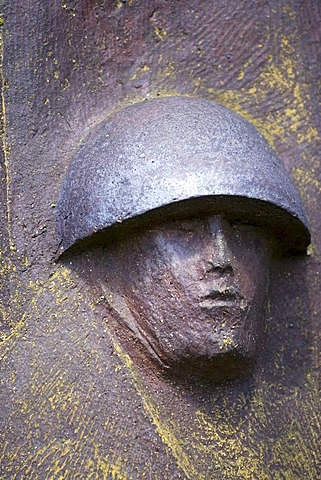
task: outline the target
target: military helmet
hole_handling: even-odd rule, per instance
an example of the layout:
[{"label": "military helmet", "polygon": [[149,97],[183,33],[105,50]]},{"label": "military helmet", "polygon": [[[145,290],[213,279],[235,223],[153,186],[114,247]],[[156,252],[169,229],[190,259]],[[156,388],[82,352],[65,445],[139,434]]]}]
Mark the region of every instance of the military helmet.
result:
[{"label": "military helmet", "polygon": [[148,100],[127,107],[112,115],[92,132],[74,155],[62,186],[57,209],[57,225],[61,253],[87,241],[95,242],[104,237],[100,233],[117,235],[125,225],[149,225],[153,222],[176,216],[193,215],[211,211],[234,217],[238,221],[243,221],[269,229],[288,252],[303,252],[310,243],[310,234],[303,206],[287,170],[259,132],[238,114],[212,101],[197,98],[181,97],[166,97]]}]

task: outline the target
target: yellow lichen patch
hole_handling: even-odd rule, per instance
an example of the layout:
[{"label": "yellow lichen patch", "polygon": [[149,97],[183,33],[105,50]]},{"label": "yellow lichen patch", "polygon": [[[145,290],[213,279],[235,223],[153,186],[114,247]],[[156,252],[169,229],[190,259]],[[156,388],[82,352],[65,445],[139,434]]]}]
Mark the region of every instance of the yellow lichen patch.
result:
[{"label": "yellow lichen patch", "polygon": [[281,42],[280,59],[276,65],[274,58],[270,56],[269,64],[265,67],[255,83],[254,90],[249,89],[249,93],[254,95],[257,101],[263,100],[266,94],[271,91],[283,96],[286,101],[279,106],[278,110],[267,115],[267,121],[273,129],[273,122],[275,125],[273,134],[283,140],[291,133],[296,134],[298,143],[302,143],[302,141],[310,141],[316,138],[317,133],[311,124],[312,122],[311,115],[305,105],[309,97],[307,92],[307,88],[302,81],[298,78],[296,73],[298,69],[296,52],[293,44],[295,44],[295,38],[291,37],[282,37]]},{"label": "yellow lichen patch", "polygon": [[318,177],[318,173],[316,172],[314,168],[309,169],[300,167],[294,167],[292,171],[293,176],[296,180],[298,184],[303,195],[308,197],[307,189],[311,187],[317,191],[317,192],[321,193],[321,181]]},{"label": "yellow lichen patch", "polygon": [[[280,136],[281,130],[276,124],[272,129],[270,123],[266,121],[266,119],[259,117],[257,117],[250,113],[246,106],[245,97],[244,93],[237,91],[231,90],[219,91],[217,92],[210,88],[211,97],[216,101],[224,105],[243,116],[247,120],[258,129],[269,143],[271,147],[274,147],[276,138]],[[255,89],[252,91],[256,91]]]},{"label": "yellow lichen patch", "polygon": [[65,79],[63,83],[62,82],[61,87],[62,91],[67,90],[71,85],[69,80],[67,79]]},{"label": "yellow lichen patch", "polygon": [[[44,283],[30,281],[27,285],[29,292],[33,290],[33,295],[30,301],[29,309],[35,306],[39,298],[43,295],[44,291],[48,289],[51,293],[55,293],[57,296],[56,298],[57,304],[62,303],[63,299],[66,295],[65,294],[66,288],[70,287],[72,283],[69,270],[65,268],[60,268]],[[10,334],[3,339],[4,343],[0,358],[4,358],[12,346],[12,343],[18,340],[21,331],[25,325],[25,323],[28,318],[29,312],[25,310],[20,318],[16,319],[15,323]],[[18,299],[23,293],[18,290],[17,295]],[[14,295],[13,294],[12,302],[14,306],[15,300]]]},{"label": "yellow lichen patch", "polygon": [[242,80],[244,78],[245,72],[243,68],[242,71],[241,69],[237,78],[238,80]]},{"label": "yellow lichen patch", "polygon": [[196,89],[200,87],[202,85],[202,81],[201,77],[195,77],[197,78],[192,78],[193,83]]},{"label": "yellow lichen patch", "polygon": [[100,457],[97,463],[98,470],[101,476],[100,478],[106,479],[110,478],[113,480],[127,480],[127,476],[126,472],[123,472],[123,463],[121,457],[118,457],[115,463],[109,463],[105,460],[101,458]]},{"label": "yellow lichen patch", "polygon": [[307,249],[307,256],[313,256],[314,254],[315,248],[312,242]]},{"label": "yellow lichen patch", "polygon": [[164,41],[166,39],[167,33],[165,29],[160,27],[156,26],[154,30],[155,32],[155,33],[160,40]]},{"label": "yellow lichen patch", "polygon": [[241,80],[243,79],[248,68],[253,62],[253,60],[251,57],[250,59],[246,61],[240,70],[238,75],[237,80]]},{"label": "yellow lichen patch", "polygon": [[136,72],[132,75],[131,79],[134,80],[135,80],[145,72],[149,71],[150,69],[151,68],[147,65],[143,65],[143,66],[137,68]]},{"label": "yellow lichen patch", "polygon": [[292,5],[288,3],[284,3],[283,5],[282,3],[282,9],[283,13],[288,15],[291,20],[294,20],[296,16],[295,13],[292,8]]},{"label": "yellow lichen patch", "polygon": [[126,5],[130,7],[133,6],[135,0],[116,0],[116,8],[120,8],[125,6]]},{"label": "yellow lichen patch", "polygon": [[[40,470],[43,479],[69,478],[70,470],[75,475],[84,475],[88,478],[102,478],[120,480],[127,480],[128,461],[122,457],[121,453],[110,450],[107,457],[99,435],[93,427],[97,412],[91,403],[97,396],[95,388],[90,385],[84,393],[79,383],[74,381],[69,364],[75,365],[74,353],[83,347],[82,342],[77,331],[71,333],[76,350],[56,349],[55,342],[51,351],[52,361],[44,362],[40,346],[33,338],[34,331],[24,333],[32,354],[30,358],[32,368],[28,368],[28,393],[21,398],[15,397],[12,407],[11,417],[15,419],[17,414],[23,417],[28,424],[23,447],[17,443],[10,444],[3,452],[8,468],[18,460],[24,450],[25,462],[20,465],[20,473],[27,478],[35,478]],[[25,313],[27,321],[37,315],[44,299],[48,302],[48,307],[38,332],[44,338],[54,338],[59,341],[64,332],[64,327],[58,322],[63,318],[67,319],[67,324],[75,316],[84,315],[84,323],[88,322],[83,303],[77,303],[79,291],[72,282],[72,273],[66,269],[58,267],[57,271],[39,288],[38,295],[33,297],[28,309]],[[63,298],[66,291],[70,286],[73,299],[66,309],[60,300],[53,302],[55,297]],[[108,419],[103,414],[104,428],[113,431],[116,427],[112,418]],[[106,367],[99,358],[100,369],[95,370],[101,374],[106,374]],[[21,349],[11,341],[9,350]],[[85,363],[85,357],[81,354],[77,356]],[[87,326],[91,332],[90,322]],[[98,352],[90,352],[91,356]],[[14,377],[9,380],[14,383]]]},{"label": "yellow lichen patch", "polygon": [[[309,439],[319,423],[318,417],[310,414],[315,408],[317,401],[314,389],[305,389],[307,393],[303,399],[298,389],[288,390],[280,396],[276,394],[281,385],[264,383],[255,389],[250,400],[242,393],[235,395],[231,404],[228,394],[221,407],[213,403],[211,415],[203,409],[196,410],[194,419],[189,413],[186,417],[180,413],[179,418],[171,414],[171,410],[159,393],[155,396],[140,376],[131,360],[114,339],[114,348],[131,373],[137,390],[143,401],[146,412],[154,424],[157,431],[174,456],[178,464],[188,479],[206,479],[215,472],[223,478],[251,480],[256,477],[265,480],[273,480],[277,478],[294,478],[293,473],[296,469],[311,473],[311,479],[315,472],[309,451]],[[275,420],[288,402],[295,402],[299,415],[287,422],[282,421],[282,429],[279,433],[277,442],[270,434],[277,426]],[[282,472],[279,477],[274,464],[269,466],[270,457],[275,463],[282,457]],[[302,426],[301,419],[312,427],[308,435]],[[275,361],[281,367],[283,363],[275,354]],[[211,474],[206,470],[210,464]],[[284,372],[279,377],[283,378]]]},{"label": "yellow lichen patch", "polygon": [[[171,87],[164,87],[163,85],[162,89],[161,96],[168,96],[173,95],[171,96],[179,95],[179,92],[177,91],[177,87],[175,88],[171,85],[175,84],[176,72],[176,67],[174,62],[170,60],[169,60],[163,68],[163,66],[158,69],[157,74],[157,82],[162,83],[166,83],[170,81],[170,83]],[[152,94],[151,97],[152,99]]]},{"label": "yellow lichen patch", "polygon": [[170,449],[176,460],[178,465],[185,473],[188,479],[192,479],[205,480],[206,477],[199,471],[195,467],[193,460],[182,447],[182,443],[187,443],[178,438],[177,431],[178,429],[173,418],[166,421],[161,417],[157,403],[149,394],[147,389],[144,385],[142,379],[138,373],[130,357],[124,351],[114,337],[111,337],[115,350],[119,356],[131,373],[138,393],[144,402],[144,407],[148,415],[151,419],[162,440]]},{"label": "yellow lichen patch", "polygon": [[[306,106],[310,98],[307,85],[296,75],[299,69],[295,47],[295,33],[291,35],[281,37],[280,46],[280,54],[277,60],[272,55],[268,57],[266,62],[262,67],[258,75],[246,86],[236,90],[227,88],[221,88],[203,87],[203,79],[199,77],[193,80],[196,88],[196,95],[199,91],[206,92],[208,97],[223,104],[239,113],[255,125],[268,141],[273,148],[280,141],[285,142],[290,135],[294,135],[299,146],[304,142],[311,143],[319,139],[318,130],[314,127],[310,109]],[[278,109],[269,109],[262,118],[260,106],[266,104],[267,99],[277,98]],[[248,67],[253,59],[249,59],[239,71],[238,80],[244,79]]]},{"label": "yellow lichen patch", "polygon": [[169,61],[166,66],[162,72],[162,75],[166,77],[171,76],[175,73],[175,66],[173,62]]},{"label": "yellow lichen patch", "polygon": [[[319,159],[315,158],[306,158],[305,153],[303,156],[305,160],[304,166],[296,167],[292,168],[292,175],[295,180],[303,200],[312,204],[315,202],[318,202],[319,196],[321,192],[321,182],[319,177],[318,170],[314,167],[318,167],[319,163]],[[308,249],[307,254],[310,255],[314,255],[320,258],[321,257],[321,253],[318,249],[316,244],[312,244]]]}]

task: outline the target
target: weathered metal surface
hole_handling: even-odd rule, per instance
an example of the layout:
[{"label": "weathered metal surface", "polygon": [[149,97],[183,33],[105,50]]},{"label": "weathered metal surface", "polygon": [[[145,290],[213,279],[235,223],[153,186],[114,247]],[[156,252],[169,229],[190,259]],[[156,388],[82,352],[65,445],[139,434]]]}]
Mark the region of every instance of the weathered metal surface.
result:
[{"label": "weathered metal surface", "polygon": [[184,216],[174,219],[164,218],[163,222],[130,232],[113,242],[109,242],[97,251],[83,253],[74,259],[72,268],[86,281],[90,293],[103,299],[102,308],[109,317],[110,330],[133,360],[136,367],[146,375],[161,375],[170,383],[175,379],[183,384],[198,381],[212,384],[247,376],[251,373],[255,356],[261,352],[265,334],[269,288],[269,270],[274,243],[265,232],[250,225],[234,224],[224,216],[207,212],[188,218]]},{"label": "weathered metal surface", "polygon": [[[113,116],[87,139],[73,159],[61,192],[57,212],[60,252],[96,232],[159,209],[158,215],[165,215],[162,206],[183,216],[200,208],[227,212],[244,221],[259,223],[269,229],[275,230],[288,250],[304,251],[310,243],[310,238],[303,206],[289,176],[282,163],[257,131],[246,121],[226,108],[208,100],[182,97],[173,97],[143,102],[127,108]],[[194,199],[193,206],[184,201]],[[269,211],[270,203],[274,208]]]},{"label": "weathered metal surface", "polygon": [[[1,272],[9,288],[0,291],[3,320],[1,355],[1,469],[3,478],[210,479],[314,479],[320,477],[320,327],[321,303],[319,275],[321,238],[320,135],[320,78],[321,4],[316,0],[214,2],[194,1],[95,1],[87,0],[50,2],[7,0],[4,5],[1,30],[2,144],[1,175],[5,214],[1,222],[2,245]],[[250,381],[210,388],[198,383],[185,390],[176,382],[164,383],[157,377],[144,376],[112,334],[99,291],[95,301],[77,270],[89,268],[89,259],[57,265],[53,261],[56,249],[55,208],[61,185],[73,156],[93,126],[130,104],[152,97],[186,95],[211,99],[245,116],[264,136],[282,160],[298,188],[306,210],[313,239],[309,257],[300,260],[288,258],[274,265],[271,272],[271,304],[267,327],[267,344]],[[102,268],[97,257],[96,270]]]}]

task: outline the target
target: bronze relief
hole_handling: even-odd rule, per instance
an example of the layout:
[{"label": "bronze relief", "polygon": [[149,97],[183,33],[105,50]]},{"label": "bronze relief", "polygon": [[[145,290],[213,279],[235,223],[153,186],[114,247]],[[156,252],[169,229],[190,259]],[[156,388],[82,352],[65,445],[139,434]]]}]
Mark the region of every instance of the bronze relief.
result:
[{"label": "bronze relief", "polygon": [[103,299],[113,330],[130,355],[141,367],[185,378],[198,377],[216,382],[248,374],[264,338],[266,311],[268,302],[269,266],[272,255],[291,255],[303,253],[311,240],[301,201],[284,166],[257,131],[240,116],[213,102],[182,97],[172,97],[147,101],[127,108],[110,117],[87,138],[74,157],[61,190],[57,215],[61,260],[72,257],[76,268],[87,280],[93,293]]}]

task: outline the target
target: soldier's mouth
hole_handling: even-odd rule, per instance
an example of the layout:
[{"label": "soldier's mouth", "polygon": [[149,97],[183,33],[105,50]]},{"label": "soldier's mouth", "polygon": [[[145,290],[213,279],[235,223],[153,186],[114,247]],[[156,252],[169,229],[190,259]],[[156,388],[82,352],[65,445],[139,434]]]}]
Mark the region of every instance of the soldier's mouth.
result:
[{"label": "soldier's mouth", "polygon": [[202,296],[199,303],[200,307],[206,309],[210,309],[220,307],[230,307],[240,302],[243,297],[233,288],[227,288],[223,290],[212,290],[208,293]]}]

